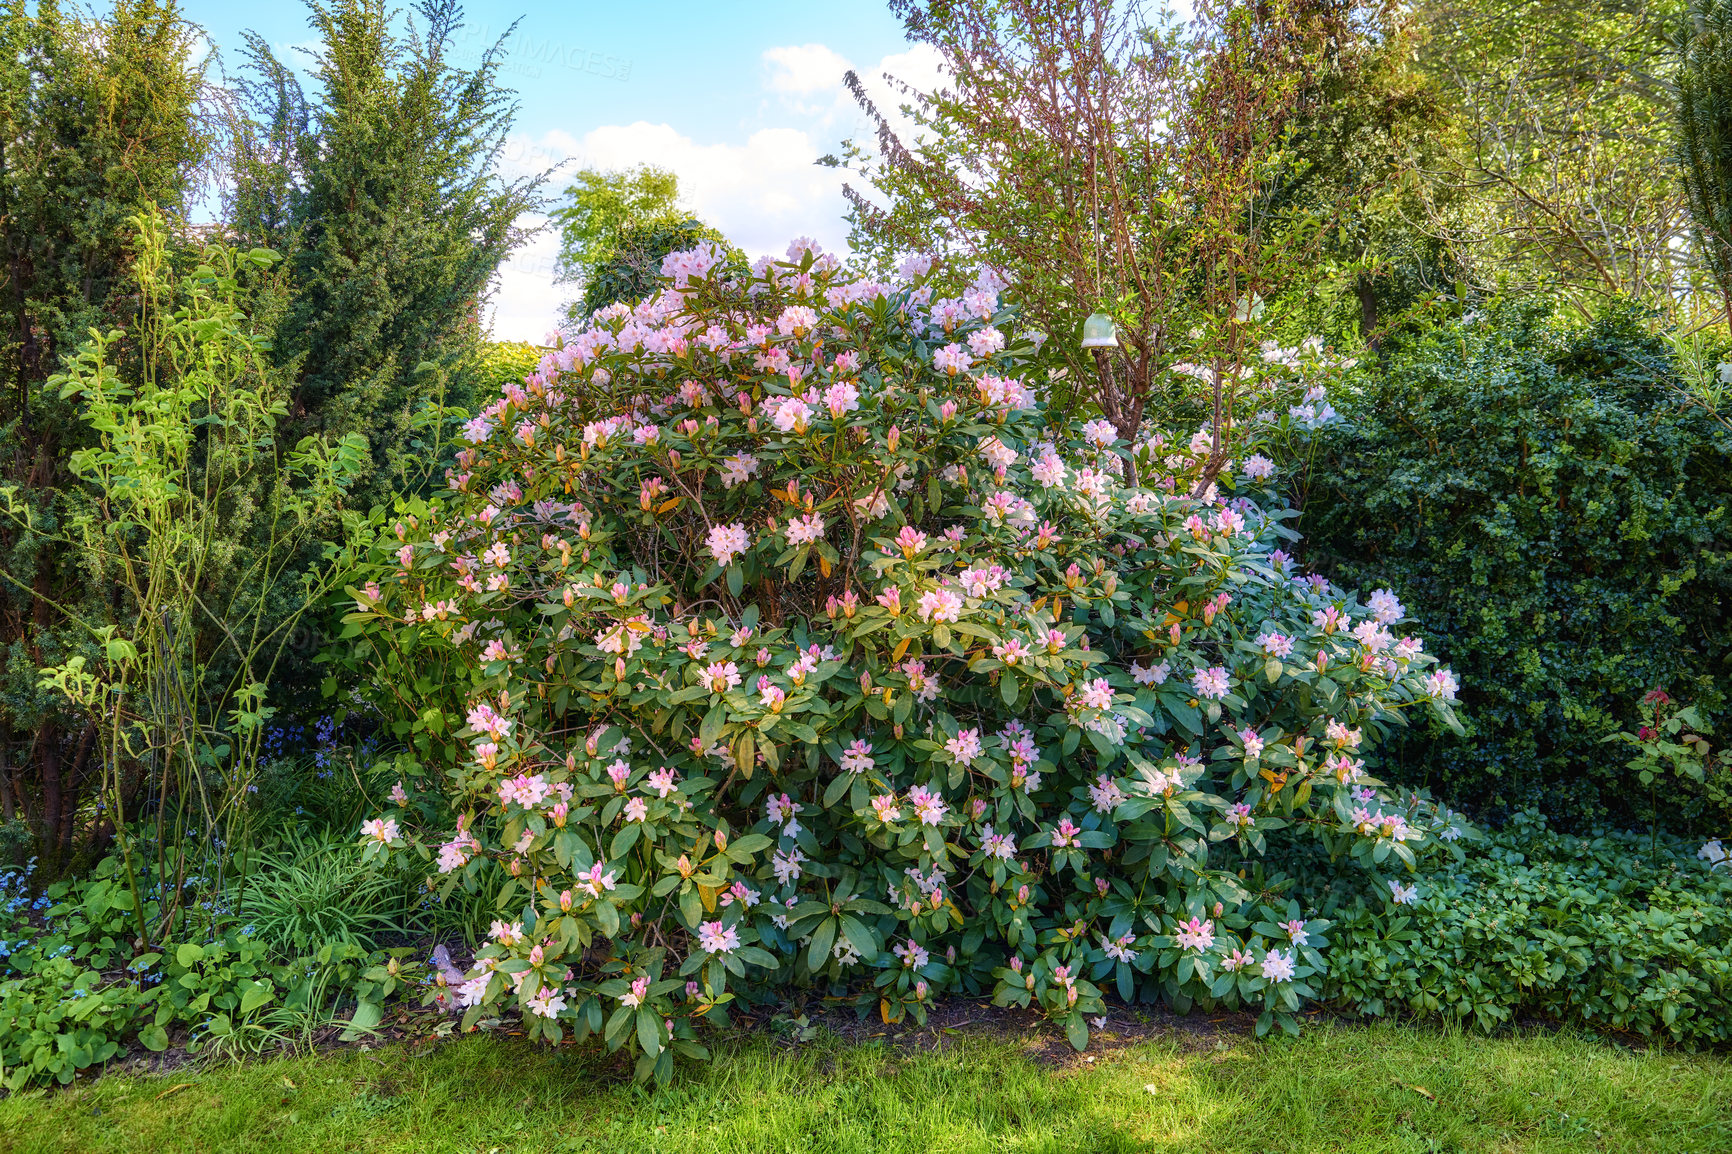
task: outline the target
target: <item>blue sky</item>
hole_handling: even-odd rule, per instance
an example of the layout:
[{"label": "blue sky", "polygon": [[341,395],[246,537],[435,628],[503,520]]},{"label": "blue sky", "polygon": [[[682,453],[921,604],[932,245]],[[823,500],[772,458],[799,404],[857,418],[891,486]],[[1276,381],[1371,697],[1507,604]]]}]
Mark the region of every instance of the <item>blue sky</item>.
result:
[{"label": "blue sky", "polygon": [[[474,58],[520,20],[509,41],[502,80],[519,92],[522,106],[504,164],[513,175],[565,160],[615,167],[651,161],[678,173],[686,204],[753,255],[782,250],[793,236],[810,235],[831,248],[843,248],[845,229],[839,174],[811,163],[848,137],[864,135],[862,118],[839,84],[848,66],[873,79],[886,70],[923,88],[937,75],[930,51],[909,46],[885,6],[875,0],[825,4],[775,2],[559,4],[526,0],[471,0],[456,55]],[[496,336],[541,341],[571,291],[551,278],[555,242],[546,234],[516,255],[502,273],[490,320]],[[187,18],[203,26],[231,69],[243,30],[257,30],[287,59],[312,38],[302,5],[281,0],[258,6],[211,0],[182,0]]]}]

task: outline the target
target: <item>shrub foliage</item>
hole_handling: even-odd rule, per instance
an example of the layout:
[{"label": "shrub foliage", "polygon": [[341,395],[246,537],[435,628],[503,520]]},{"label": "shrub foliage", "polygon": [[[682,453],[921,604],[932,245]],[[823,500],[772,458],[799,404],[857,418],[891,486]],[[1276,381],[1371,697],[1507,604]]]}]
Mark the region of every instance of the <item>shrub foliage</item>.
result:
[{"label": "shrub foliage", "polygon": [[[1319,457],[1305,525],[1313,559],[1340,582],[1387,578],[1465,682],[1466,742],[1433,731],[1401,744],[1392,774],[1478,806],[1492,817],[1532,807],[1576,828],[1606,818],[1631,823],[1646,818],[1647,789],[1633,790],[1626,749],[1603,741],[1633,723],[1643,694],[1657,687],[1711,715],[1724,705],[1732,638],[1723,608],[1732,596],[1731,437],[1705,413],[1678,401],[1664,347],[1624,312],[1572,327],[1514,308],[1438,326],[1384,359],[1354,395],[1336,397],[1350,424]],[[1682,816],[1673,794],[1664,816]]]},{"label": "shrub foliage", "polygon": [[[1385,794],[1364,767],[1367,749],[1417,708],[1450,722],[1454,676],[1395,630],[1404,611],[1386,590],[1366,602],[1291,569],[1263,443],[1294,433],[1286,416],[1236,431],[1245,467],[1198,493],[1209,434],[1159,432],[1125,447],[1107,422],[1070,423],[1047,411],[1027,382],[1037,355],[987,282],[948,298],[919,263],[894,285],[853,280],[807,242],[784,260],[721,276],[721,253],[705,246],[667,258],[663,293],[640,305],[604,308],[476,419],[442,498],[403,503],[357,583],[346,660],[369,670],[374,701],[421,750],[455,826],[425,827],[423,790],[363,830],[373,853],[417,848],[455,888],[505,870],[501,918],[456,995],[473,1019],[514,1001],[535,1036],[590,1035],[639,1052],[639,1074],[669,1075],[674,1051],[701,1055],[693,1024],[792,984],[852,998],[895,1023],[951,990],[1041,1008],[1082,1045],[1105,988],[1177,1005],[1248,1005],[1288,1029],[1323,962],[1327,926],[1274,894],[1256,863],[1271,839],[1305,838],[1373,872],[1410,870],[1462,830],[1422,799]],[[1269,364],[1270,400],[1309,389],[1298,357]]]}]

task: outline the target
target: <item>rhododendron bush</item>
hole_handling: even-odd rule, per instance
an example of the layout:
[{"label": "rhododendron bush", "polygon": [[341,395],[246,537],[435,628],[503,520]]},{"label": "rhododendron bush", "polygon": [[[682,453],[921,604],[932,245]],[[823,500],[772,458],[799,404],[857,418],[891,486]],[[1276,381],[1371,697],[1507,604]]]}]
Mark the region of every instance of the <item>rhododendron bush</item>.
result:
[{"label": "rhododendron bush", "polygon": [[800,241],[787,257],[723,281],[707,248],[668,257],[664,292],[635,308],[614,305],[556,343],[535,372],[471,420],[446,494],[402,504],[347,622],[381,694],[436,667],[460,709],[451,743],[424,742],[454,823],[438,829],[409,795],[365,832],[372,853],[419,850],[450,888],[508,875],[492,937],[448,997],[476,1018],[515,1005],[533,1037],[589,1036],[639,1052],[639,1074],[669,1075],[674,1052],[701,1055],[696,1026],[793,986],[848,1000],[895,1023],[953,991],[1041,1009],[1081,1048],[1104,995],[1251,1008],[1289,1029],[1321,966],[1328,933],[1256,865],[1270,838],[1305,837],[1394,880],[1460,832],[1458,820],[1416,797],[1384,792],[1364,762],[1379,733],[1418,707],[1451,717],[1455,680],[1401,630],[1403,607],[1385,590],[1361,601],[1293,569],[1266,447],[1317,416],[1318,397],[1293,355],[1268,358],[1268,419],[1228,428],[1239,467],[1199,485],[1208,432],[1157,430],[1127,445],[1104,420],[1063,420],[1043,406],[1032,340],[1019,336],[990,279],[945,298],[918,261],[893,285],[858,280]]}]

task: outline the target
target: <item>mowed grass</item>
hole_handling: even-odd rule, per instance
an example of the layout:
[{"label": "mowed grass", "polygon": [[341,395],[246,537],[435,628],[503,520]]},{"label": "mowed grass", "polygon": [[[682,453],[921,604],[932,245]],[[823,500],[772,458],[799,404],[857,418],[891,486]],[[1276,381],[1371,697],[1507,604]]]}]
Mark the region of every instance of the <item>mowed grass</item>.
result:
[{"label": "mowed grass", "polygon": [[762,1039],[722,1051],[713,1065],[684,1067],[672,1085],[655,1091],[620,1081],[620,1066],[574,1050],[554,1052],[498,1036],[458,1039],[418,1053],[391,1047],[140,1076],[108,1075],[73,1088],[0,1100],[0,1148],[9,1154],[340,1151],[508,1154],[575,1152],[1015,1152],[1524,1151],[1732,1151],[1732,1060],[1719,1056],[1632,1052],[1590,1039],[1535,1034],[1493,1039],[1390,1026],[1357,1028],[1319,1024],[1295,1041],[1179,1038],[1145,1042],[1054,1065],[1040,1060],[1036,1043],[984,1037],[949,1038],[937,1053],[883,1042],[859,1045],[826,1038],[789,1051]]}]

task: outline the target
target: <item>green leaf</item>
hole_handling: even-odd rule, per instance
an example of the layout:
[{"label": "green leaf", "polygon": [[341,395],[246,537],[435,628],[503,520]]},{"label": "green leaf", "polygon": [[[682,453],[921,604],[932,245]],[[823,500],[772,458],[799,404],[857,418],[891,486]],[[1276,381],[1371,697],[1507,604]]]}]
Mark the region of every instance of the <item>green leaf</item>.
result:
[{"label": "green leaf", "polygon": [[642,823],[636,822],[628,822],[614,835],[609,848],[609,857],[617,859],[626,855],[636,844],[642,829]]},{"label": "green leaf", "polygon": [[354,1013],[346,1024],[346,1028],[340,1036],[339,1040],[352,1041],[374,1030],[383,1019],[383,1008],[379,1003],[363,999],[358,1001]]},{"label": "green leaf", "polygon": [[640,1048],[647,1056],[654,1057],[660,1050],[660,1035],[661,1024],[655,1012],[649,1006],[639,1007],[636,1017],[637,1035]]},{"label": "green leaf", "polygon": [[807,956],[807,965],[814,972],[820,970],[827,962],[837,934],[838,924],[837,918],[833,916],[824,919],[813,934]]},{"label": "green leaf", "polygon": [[1000,692],[1001,698],[1007,707],[1015,707],[1020,688],[1020,684],[1014,672],[1008,668],[1003,671],[1000,680]]},{"label": "green leaf", "polygon": [[274,985],[268,980],[260,980],[252,984],[242,996],[239,1009],[242,1016],[248,1014],[268,1003],[274,997]]},{"label": "green leaf", "polygon": [[161,1025],[152,1024],[139,1031],[138,1038],[140,1043],[153,1052],[161,1052],[167,1048],[169,1041],[166,1032]]}]

